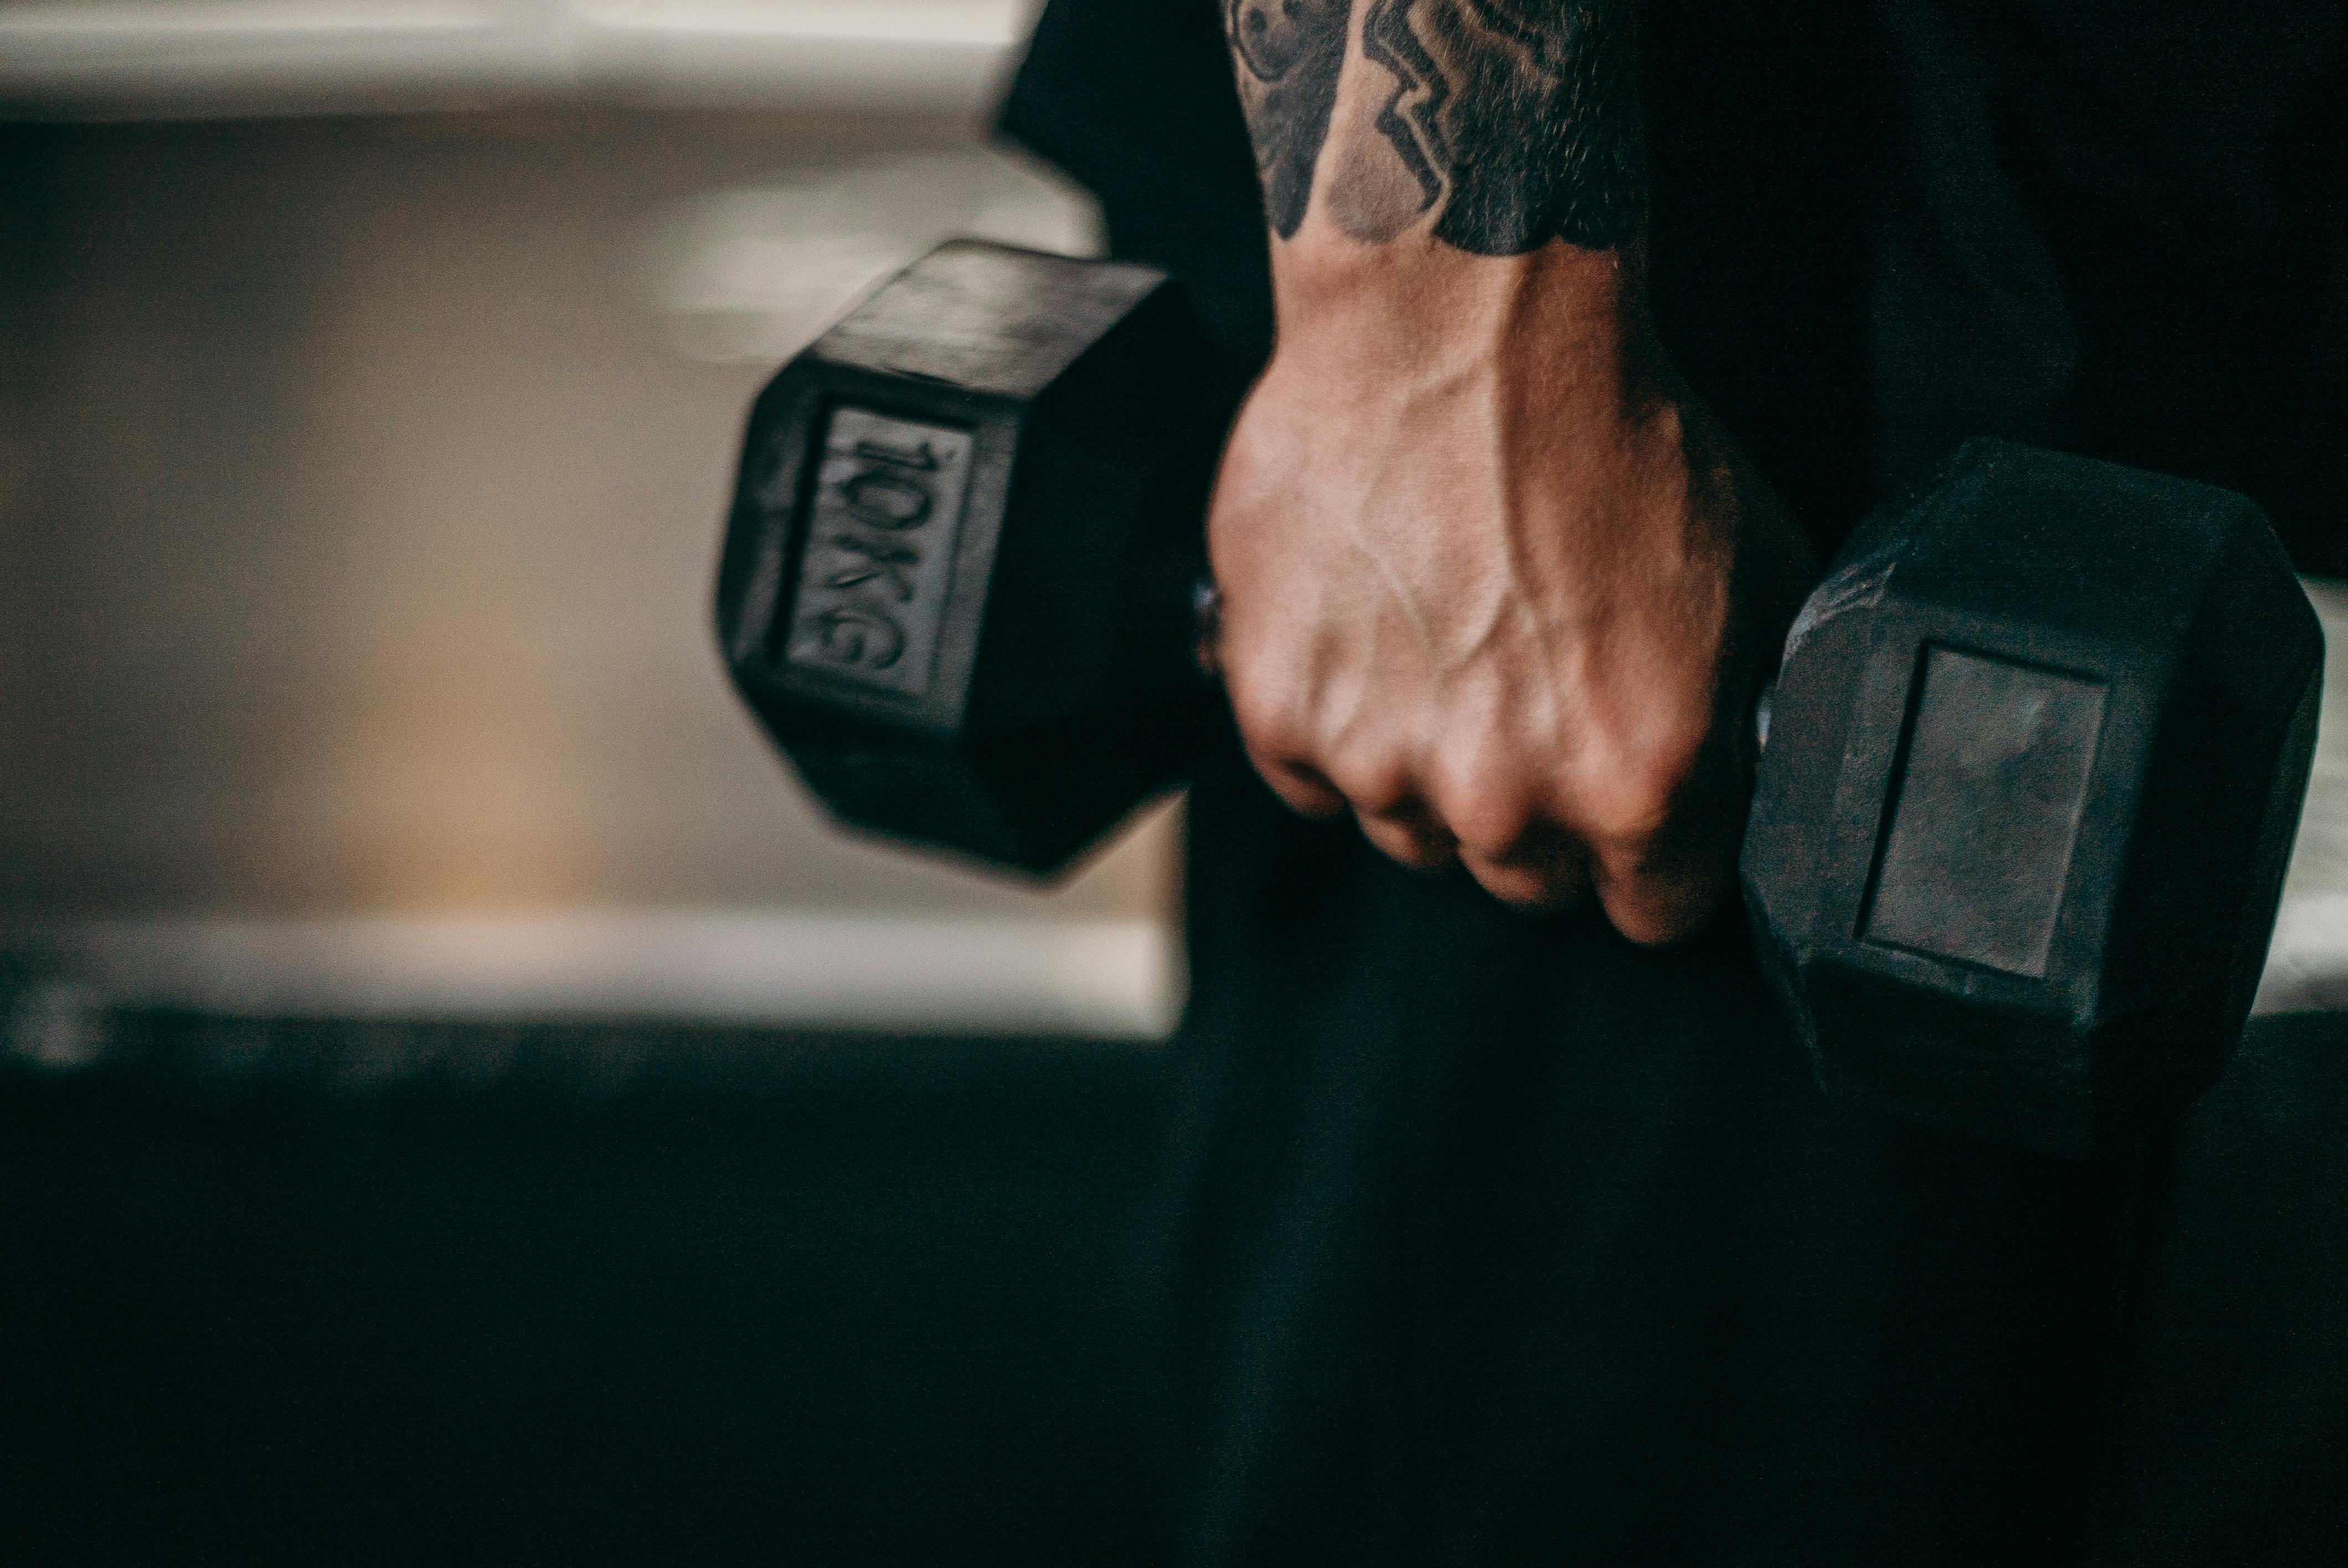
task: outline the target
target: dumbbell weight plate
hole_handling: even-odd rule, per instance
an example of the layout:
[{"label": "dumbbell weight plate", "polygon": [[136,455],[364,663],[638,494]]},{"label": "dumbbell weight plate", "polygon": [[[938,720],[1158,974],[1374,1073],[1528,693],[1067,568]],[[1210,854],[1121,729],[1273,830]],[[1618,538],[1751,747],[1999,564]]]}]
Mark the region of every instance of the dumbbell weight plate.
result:
[{"label": "dumbbell weight plate", "polygon": [[2083,1154],[2180,1107],[2216,1079],[2243,1026],[2265,954],[2312,761],[2322,658],[2321,628],[2262,516],[2240,495],[2111,465],[1987,441],[1972,444],[1862,527],[1788,637],[1743,855],[1743,881],[1765,967],[1825,1081],[1869,1091],[1911,1110],[2052,1151]]},{"label": "dumbbell weight plate", "polygon": [[848,826],[1037,875],[1057,874],[1148,796],[1176,784],[1210,710],[1186,657],[1189,588],[1203,562],[1199,523],[1229,396],[1179,291],[1158,270],[958,241],[943,246],[872,295],[778,374],[753,407],[718,582],[717,629],[735,684],[826,807]]}]

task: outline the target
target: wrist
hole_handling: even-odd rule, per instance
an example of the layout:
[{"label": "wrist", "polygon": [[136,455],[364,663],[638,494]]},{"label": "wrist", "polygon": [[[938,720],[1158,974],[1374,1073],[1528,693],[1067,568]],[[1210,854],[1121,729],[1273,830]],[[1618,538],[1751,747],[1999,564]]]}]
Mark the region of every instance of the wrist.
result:
[{"label": "wrist", "polygon": [[1415,323],[1468,325],[1535,306],[1547,316],[1625,319],[1644,315],[1644,240],[1598,251],[1555,241],[1519,254],[1488,255],[1461,251],[1423,231],[1378,244],[1365,244],[1346,237],[1326,223],[1313,222],[1292,240],[1273,242],[1272,260],[1275,307],[1283,328],[1310,323],[1313,318],[1332,312],[1375,312],[1406,329]]},{"label": "wrist", "polygon": [[1420,385],[1465,378],[1535,379],[1593,408],[1667,400],[1677,384],[1653,333],[1646,306],[1643,243],[1601,251],[1554,242],[1520,255],[1474,255],[1422,235],[1367,247],[1309,223],[1298,239],[1273,246],[1274,298],[1278,327],[1274,368],[1337,387]]}]

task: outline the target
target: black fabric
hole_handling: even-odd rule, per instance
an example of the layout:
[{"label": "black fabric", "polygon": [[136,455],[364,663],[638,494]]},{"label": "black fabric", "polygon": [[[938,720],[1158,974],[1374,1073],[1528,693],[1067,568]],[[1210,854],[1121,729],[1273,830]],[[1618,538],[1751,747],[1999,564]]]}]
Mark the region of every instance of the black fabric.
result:
[{"label": "black fabric", "polygon": [[1632,948],[1590,915],[1534,921],[1509,915],[1460,879],[1432,882],[1392,867],[1344,834],[1287,819],[1236,764],[1193,792],[1193,995],[1185,1050],[1179,1332],[1191,1490],[1180,1508],[1189,1560],[1205,1563],[1509,1563],[1563,1555],[1610,1563],[2065,1562],[2080,1542],[2098,1392],[2116,1345],[2104,1252],[2112,1243],[2111,1195],[2086,1169],[1996,1151],[1819,1097],[1769,1007],[1735,922],[1670,953]]},{"label": "black fabric", "polygon": [[[2112,1173],[2047,1163],[1820,1098],[1761,990],[1740,921],[1664,954],[1632,948],[1590,914],[1532,921],[1506,913],[1464,881],[1397,871],[1347,829],[1294,821],[1230,753],[1194,784],[1188,878],[1193,1003],[1183,1031],[1170,1207],[1177,1315],[1171,1530],[1183,1563],[2054,1563],[2219,1558],[2253,1535],[2265,1556],[2329,1556],[2337,1519],[2312,1492],[2260,1495],[2253,1526],[2219,1499],[2152,1541],[2137,1526],[2147,1488],[2119,1434],[2143,1382],[2136,1288],[2168,1209],[2163,1150]],[[1829,546],[1888,486],[1967,434],[1999,433],[2236,485],[2267,504],[2308,566],[2341,569],[2348,446],[2343,364],[2340,8],[1808,1],[1766,7],[1653,0],[1646,26],[1656,306],[1680,364]],[[1014,87],[1005,128],[1101,194],[1115,250],[1169,264],[1189,282],[1237,377],[1260,363],[1271,338],[1264,231],[1244,137],[1208,0],[1055,0]]]}]

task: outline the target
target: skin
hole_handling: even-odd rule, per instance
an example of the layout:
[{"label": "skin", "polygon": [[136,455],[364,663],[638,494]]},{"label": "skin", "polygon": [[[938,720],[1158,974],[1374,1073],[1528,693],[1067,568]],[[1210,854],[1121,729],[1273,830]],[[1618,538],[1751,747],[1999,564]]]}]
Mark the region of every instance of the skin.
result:
[{"label": "skin", "polygon": [[[1597,5],[1535,6],[1527,0],[1363,0],[1344,14],[1343,62],[1325,109],[1256,79],[1245,49],[1234,56],[1272,203],[1277,348],[1233,427],[1210,513],[1210,551],[1223,597],[1220,659],[1242,734],[1259,772],[1292,807],[1315,816],[1352,812],[1373,844],[1404,865],[1434,869],[1457,859],[1494,896],[1531,909],[1596,897],[1618,930],[1644,944],[1686,936],[1728,898],[1750,778],[1750,704],[1816,569],[1793,520],[1675,373],[1654,333],[1643,291],[1644,196],[1625,15]],[[1329,60],[1329,6],[1291,9],[1276,58]],[[1226,26],[1247,26],[1244,5],[1226,4]]]}]

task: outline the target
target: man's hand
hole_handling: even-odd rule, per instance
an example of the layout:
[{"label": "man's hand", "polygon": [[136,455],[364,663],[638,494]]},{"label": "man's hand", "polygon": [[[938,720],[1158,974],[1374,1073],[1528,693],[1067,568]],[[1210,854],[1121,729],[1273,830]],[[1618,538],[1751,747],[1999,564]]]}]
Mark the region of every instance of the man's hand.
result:
[{"label": "man's hand", "polygon": [[1751,703],[1811,572],[1806,546],[1781,507],[1675,378],[1639,313],[1630,264],[1616,254],[1555,245],[1525,256],[1489,259],[1425,242],[1317,253],[1282,247],[1281,347],[1236,423],[1215,497],[1209,537],[1223,598],[1220,660],[1243,735],[1260,771],[1291,805],[1313,815],[1353,810],[1372,842],[1403,864],[1434,867],[1456,856],[1497,897],[1527,907],[1556,906],[1594,889],[1614,925],[1635,941],[1662,942],[1688,932],[1728,895],[1746,791]]},{"label": "man's hand", "polygon": [[1646,943],[1690,932],[1727,896],[1745,807],[1751,704],[1813,570],[1799,530],[1673,372],[1644,313],[1640,268],[1644,196],[1631,0],[1223,0],[1272,225],[1278,347],[1232,431],[1210,514],[1209,543],[1223,604],[1220,658],[1242,733],[1258,767],[1282,797],[1308,815],[1353,811],[1372,841],[1405,865],[1434,867],[1457,856],[1494,895],[1524,907],[1557,906],[1593,890],[1618,929]]}]

